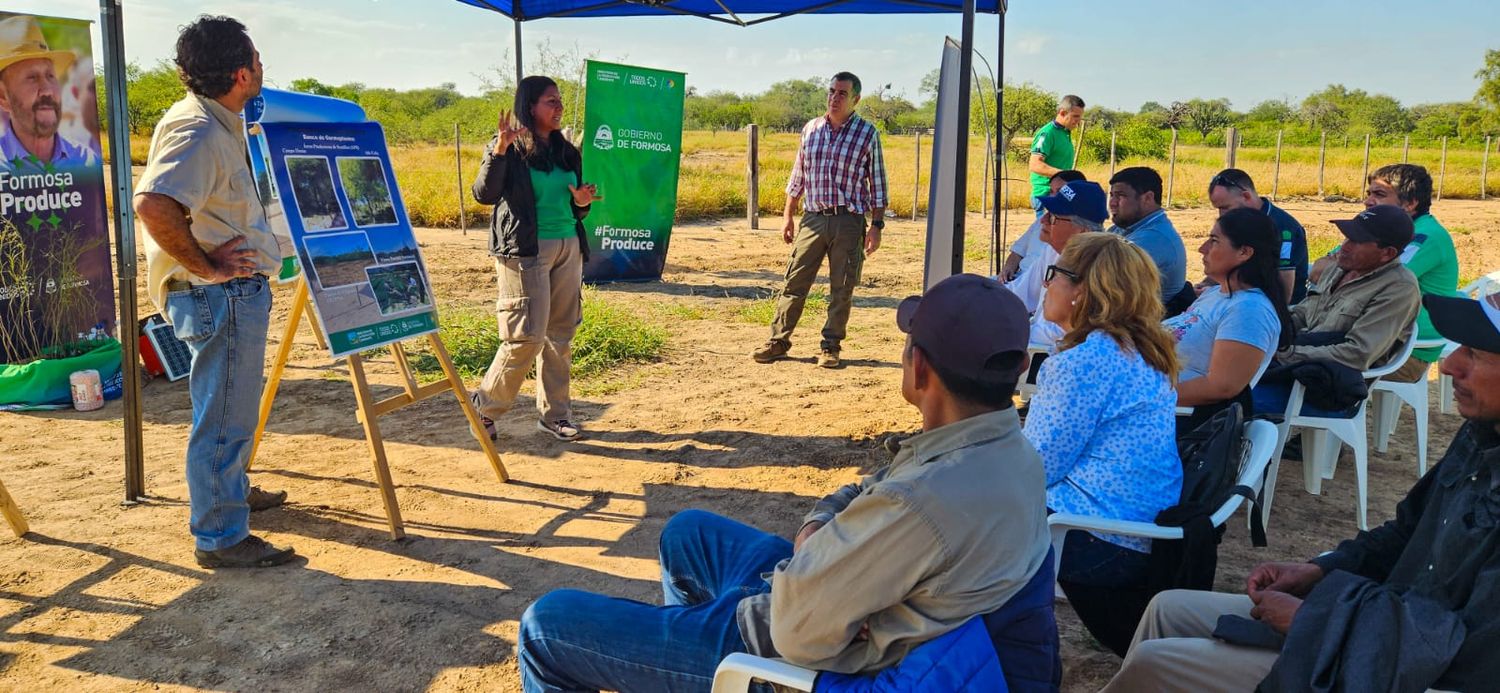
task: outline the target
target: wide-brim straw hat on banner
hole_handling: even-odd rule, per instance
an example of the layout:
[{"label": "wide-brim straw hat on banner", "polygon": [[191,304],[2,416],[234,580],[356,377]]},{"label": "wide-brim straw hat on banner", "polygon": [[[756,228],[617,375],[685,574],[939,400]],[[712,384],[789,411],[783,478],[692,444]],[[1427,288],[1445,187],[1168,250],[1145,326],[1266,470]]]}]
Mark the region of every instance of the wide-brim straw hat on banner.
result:
[{"label": "wide-brim straw hat on banner", "polygon": [[52,60],[56,73],[60,75],[65,74],[76,58],[71,51],[51,50],[35,17],[27,15],[19,15],[0,20],[0,70],[25,60],[40,58]]}]

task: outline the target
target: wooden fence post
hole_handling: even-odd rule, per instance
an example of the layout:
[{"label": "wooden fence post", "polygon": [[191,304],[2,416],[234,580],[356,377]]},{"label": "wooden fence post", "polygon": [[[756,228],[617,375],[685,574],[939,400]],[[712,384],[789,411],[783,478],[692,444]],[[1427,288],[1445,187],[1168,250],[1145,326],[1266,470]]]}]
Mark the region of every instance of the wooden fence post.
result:
[{"label": "wooden fence post", "polygon": [[758,154],[758,124],[751,123],[747,125],[747,190],[746,215],[747,221],[751,229],[755,230],[759,228],[759,177]]},{"label": "wooden fence post", "polygon": [[460,128],[459,123],[454,122],[454,135],[455,157],[457,181],[458,206],[462,235],[466,235],[467,229],[464,188],[462,170],[461,149]]},{"label": "wooden fence post", "polygon": [[1364,156],[1362,177],[1359,182],[1359,189],[1363,190],[1369,175],[1371,136],[1368,132],[1364,139]]},{"label": "wooden fence post", "polygon": [[1225,146],[1225,168],[1235,168],[1237,156],[1237,127],[1231,126],[1226,129]]},{"label": "wooden fence post", "polygon": [[1273,185],[1271,195],[1272,202],[1276,200],[1279,187],[1279,172],[1281,161],[1282,152],[1283,130],[1278,130],[1276,141],[1276,147],[1273,174]]},{"label": "wooden fence post", "polygon": [[921,149],[921,144],[923,132],[918,129],[915,142],[915,162],[913,196],[913,205],[911,213],[911,217],[912,221],[916,221],[918,216],[918,206],[920,198]]},{"label": "wooden fence post", "polygon": [[1402,163],[1409,163],[1409,151],[1410,135],[1405,135],[1403,141],[1403,148]]},{"label": "wooden fence post", "polygon": [[1487,167],[1491,146],[1492,136],[1486,135],[1485,147],[1481,165],[1480,187],[1479,198],[1482,200],[1487,199]]},{"label": "wooden fence post", "polygon": [[1116,169],[1116,133],[1112,128],[1111,133],[1109,169],[1110,171],[1110,177],[1113,177]]},{"label": "wooden fence post", "polygon": [[1321,199],[1325,194],[1324,181],[1324,176],[1326,156],[1326,130],[1320,132],[1320,146],[1318,162],[1318,195]]},{"label": "wooden fence post", "polygon": [[1446,158],[1448,137],[1445,135],[1442,139],[1440,165],[1436,198],[1439,202],[1442,198],[1446,166]]},{"label": "wooden fence post", "polygon": [[1170,207],[1173,193],[1173,185],[1175,174],[1175,162],[1177,150],[1178,132],[1175,126],[1172,130],[1172,136],[1170,153],[1169,158],[1169,172],[1163,205],[1165,207]]}]

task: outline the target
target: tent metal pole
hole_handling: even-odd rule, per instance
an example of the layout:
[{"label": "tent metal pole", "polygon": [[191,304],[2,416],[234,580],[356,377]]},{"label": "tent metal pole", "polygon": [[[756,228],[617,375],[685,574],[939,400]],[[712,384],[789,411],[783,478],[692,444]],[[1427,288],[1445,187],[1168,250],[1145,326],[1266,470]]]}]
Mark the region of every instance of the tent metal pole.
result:
[{"label": "tent metal pole", "polygon": [[141,379],[137,333],[137,276],[136,243],[132,204],[132,183],[126,69],[123,47],[123,22],[121,0],[100,0],[101,29],[104,51],[104,78],[108,107],[108,131],[113,189],[119,320],[118,329],[122,350],[125,503],[134,503],[145,498],[141,400]]},{"label": "tent metal pole", "polygon": [[952,274],[962,274],[964,261],[967,188],[968,145],[970,124],[970,102],[975,0],[964,0],[960,51],[958,109],[961,114],[956,134],[956,169],[954,197],[955,208],[953,236]]},{"label": "tent metal pole", "polygon": [[1008,240],[1003,232],[1001,217],[1004,207],[1002,167],[1009,143],[1002,140],[1003,132],[1001,121],[1004,105],[1003,93],[1004,75],[1004,41],[1006,13],[1007,9],[1005,0],[1000,0],[997,10],[998,25],[997,61],[994,87],[995,91],[994,147],[993,208],[991,216],[991,234],[997,251],[992,258],[992,273],[999,275],[1002,266]]},{"label": "tent metal pole", "polygon": [[524,76],[522,52],[522,37],[521,18],[512,16],[514,28],[514,41],[516,84],[517,90]]}]

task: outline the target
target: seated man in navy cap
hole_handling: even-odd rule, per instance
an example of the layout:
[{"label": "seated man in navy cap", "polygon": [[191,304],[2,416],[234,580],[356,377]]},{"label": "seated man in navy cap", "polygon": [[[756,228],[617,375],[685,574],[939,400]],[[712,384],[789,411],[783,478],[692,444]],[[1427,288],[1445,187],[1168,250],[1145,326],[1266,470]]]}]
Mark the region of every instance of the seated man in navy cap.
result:
[{"label": "seated man in navy cap", "polygon": [[1458,411],[1466,419],[1440,463],[1430,469],[1398,506],[1396,518],[1305,563],[1266,563],[1251,570],[1246,596],[1194,591],[1167,591],[1157,596],[1142,620],[1127,658],[1105,691],[1284,691],[1493,690],[1500,675],[1500,557],[1500,294],[1479,300],[1428,295],[1423,301],[1440,335],[1462,346],[1443,360],[1440,371],[1452,377]]},{"label": "seated man in navy cap", "polygon": [[[1005,286],[1020,296],[1032,315],[1030,345],[1051,350],[1064,334],[1064,330],[1044,317],[1040,309],[1046,292],[1043,279],[1047,269],[1057,260],[1070,239],[1081,233],[1104,231],[1103,222],[1108,218],[1107,195],[1098,183],[1082,180],[1069,182],[1059,187],[1056,194],[1035,198],[1042,212],[1040,237],[1044,245],[1043,256],[1020,277]],[[1040,363],[1033,363],[1029,376],[1034,379]]]},{"label": "seated man in navy cap", "polygon": [[536,601],[521,618],[517,656],[526,691],[622,690],[627,691],[707,690],[720,659],[735,651],[780,658],[807,668],[845,673],[872,672],[898,663],[911,650],[1007,603],[1044,567],[1049,551],[1042,462],[1023,435],[1010,396],[1026,361],[1027,317],[1021,302],[994,280],[966,274],[940,281],[925,296],[908,298],[898,307],[897,324],[909,336],[902,354],[902,395],[922,414],[922,432],[903,441],[895,458],[884,468],[821,499],[804,519],[793,542],[705,511],[686,510],[669,519],[659,539],[665,605],[659,606],[572,590],[556,590]]},{"label": "seated man in navy cap", "polygon": [[[1400,261],[1401,254],[1413,237],[1413,221],[1403,209],[1390,205],[1370,207],[1352,219],[1332,221],[1346,238],[1337,254],[1337,267],[1323,274],[1304,300],[1291,308],[1292,318],[1298,334],[1293,344],[1278,351],[1265,379],[1252,390],[1254,409],[1257,413],[1284,413],[1291,388],[1290,380],[1276,380],[1272,373],[1278,367],[1318,360],[1328,361],[1360,372],[1387,363],[1412,337],[1412,328],[1421,304],[1421,293],[1415,276]],[[1309,407],[1302,412],[1313,415],[1348,416],[1342,412]]]}]

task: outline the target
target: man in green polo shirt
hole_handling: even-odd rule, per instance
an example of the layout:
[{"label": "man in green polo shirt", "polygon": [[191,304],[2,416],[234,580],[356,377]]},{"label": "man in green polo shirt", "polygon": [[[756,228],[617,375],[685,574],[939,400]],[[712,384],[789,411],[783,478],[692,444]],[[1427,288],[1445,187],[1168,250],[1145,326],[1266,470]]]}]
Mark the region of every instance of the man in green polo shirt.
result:
[{"label": "man in green polo shirt", "polygon": [[1052,176],[1062,171],[1074,168],[1075,152],[1070,131],[1081,123],[1085,104],[1079,96],[1069,94],[1060,99],[1055,119],[1037,130],[1031,144],[1029,166],[1033,208],[1040,217],[1041,212],[1037,198],[1050,194],[1049,182]]},{"label": "man in green polo shirt", "polygon": [[[1456,296],[1459,278],[1459,266],[1454,244],[1449,233],[1430,212],[1433,184],[1430,174],[1424,167],[1413,164],[1390,164],[1377,169],[1368,175],[1365,202],[1366,208],[1378,205],[1397,205],[1413,217],[1414,237],[1400,256],[1402,263],[1416,276],[1423,295]],[[1411,357],[1401,368],[1383,378],[1397,382],[1415,382],[1425,377],[1431,364],[1441,357],[1442,347],[1416,348]],[[1424,307],[1419,313],[1416,340],[1428,340],[1441,338]],[[1314,265],[1312,274],[1319,276],[1329,263],[1326,257]]]}]

